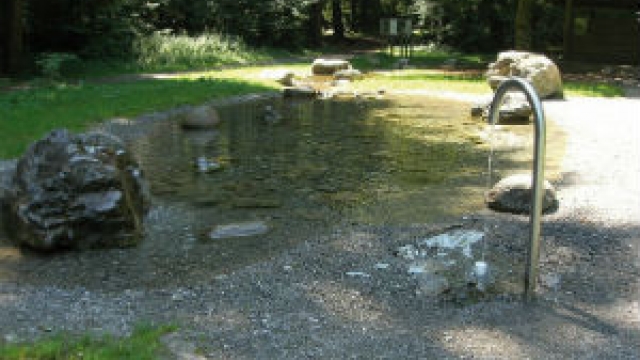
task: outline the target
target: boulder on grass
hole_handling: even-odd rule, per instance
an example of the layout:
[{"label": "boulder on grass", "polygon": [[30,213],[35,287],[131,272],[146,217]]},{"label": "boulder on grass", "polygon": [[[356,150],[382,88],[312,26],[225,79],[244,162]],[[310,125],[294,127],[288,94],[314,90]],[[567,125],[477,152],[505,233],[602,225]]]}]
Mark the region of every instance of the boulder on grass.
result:
[{"label": "boulder on grass", "polygon": [[490,64],[486,75],[488,83],[495,90],[506,79],[510,77],[518,77],[526,79],[535,89],[541,98],[563,97],[563,93],[561,75],[558,66],[551,60],[543,55],[528,52],[518,51],[506,51],[499,54],[496,62]]},{"label": "boulder on grass", "polygon": [[347,70],[352,68],[352,67],[349,61],[340,59],[316,59],[312,64],[312,75],[321,75],[332,76],[337,72],[341,70]]},{"label": "boulder on grass", "polygon": [[143,218],[149,206],[149,195],[141,170],[119,139],[105,133],[92,133],[75,135],[65,130],[55,130],[42,139],[34,143],[20,159],[5,200],[4,223],[9,237],[19,244],[41,251],[53,251],[61,249],[110,248],[136,245],[142,239],[143,227]]},{"label": "boulder on grass", "polygon": [[[518,174],[507,177],[501,180],[487,193],[486,202],[489,208],[497,211],[518,214],[529,214],[531,210],[532,182],[532,175],[530,174]],[[545,180],[543,185],[544,189],[542,204],[542,212],[546,213],[554,211],[559,206],[555,189],[549,182]]]}]

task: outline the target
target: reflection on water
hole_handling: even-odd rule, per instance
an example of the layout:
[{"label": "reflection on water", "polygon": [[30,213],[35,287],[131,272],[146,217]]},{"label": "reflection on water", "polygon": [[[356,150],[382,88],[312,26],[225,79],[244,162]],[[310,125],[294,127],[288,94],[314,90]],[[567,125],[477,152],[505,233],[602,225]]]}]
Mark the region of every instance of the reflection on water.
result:
[{"label": "reflection on water", "polygon": [[[401,99],[359,99],[348,101],[314,101],[295,103],[272,101],[222,108],[223,125],[216,131],[200,132],[185,132],[171,122],[158,123],[146,138],[136,141],[133,147],[146,172],[153,194],[162,199],[188,204],[204,209],[216,209],[208,224],[243,220],[247,217],[295,218],[300,221],[346,219],[353,222],[378,223],[423,223],[478,206],[483,199],[472,200],[467,195],[475,194],[483,184],[481,175],[486,157],[486,150],[477,134],[482,125],[466,119],[466,108],[457,103],[421,98]],[[216,171],[202,172],[197,169],[197,159],[207,159],[221,166]],[[265,107],[272,107],[282,116],[276,124],[263,119]]]}]

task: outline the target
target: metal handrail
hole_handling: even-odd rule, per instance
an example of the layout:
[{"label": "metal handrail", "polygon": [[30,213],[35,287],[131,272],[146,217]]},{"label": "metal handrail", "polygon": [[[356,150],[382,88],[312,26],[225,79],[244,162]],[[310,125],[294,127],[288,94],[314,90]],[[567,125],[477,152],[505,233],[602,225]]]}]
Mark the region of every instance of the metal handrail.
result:
[{"label": "metal handrail", "polygon": [[509,90],[515,88],[521,90],[526,96],[529,103],[532,107],[535,121],[535,131],[532,188],[530,215],[530,222],[529,245],[526,269],[525,268],[524,291],[524,297],[526,301],[531,301],[535,293],[538,275],[540,244],[540,224],[542,213],[542,200],[543,192],[546,134],[545,120],[541,101],[537,93],[531,84],[524,79],[512,77],[501,83],[497,89],[491,104],[488,120],[491,125],[495,124],[498,116],[500,107],[504,96]]}]

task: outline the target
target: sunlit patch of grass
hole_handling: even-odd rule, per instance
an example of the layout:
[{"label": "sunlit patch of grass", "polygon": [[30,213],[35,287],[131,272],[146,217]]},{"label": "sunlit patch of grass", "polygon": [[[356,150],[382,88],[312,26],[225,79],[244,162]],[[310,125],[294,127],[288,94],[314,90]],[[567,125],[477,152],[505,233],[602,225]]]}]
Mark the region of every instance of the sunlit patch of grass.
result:
[{"label": "sunlit patch of grass", "polygon": [[452,91],[465,93],[478,94],[489,93],[490,89],[486,83],[479,75],[462,73],[456,74],[450,73],[432,72],[428,70],[404,70],[387,73],[377,73],[366,77],[365,79],[354,84],[354,89],[363,91],[383,89],[388,91],[393,90],[429,90]]},{"label": "sunlit patch of grass", "polygon": [[198,104],[217,98],[253,93],[263,92],[276,89],[278,85],[273,81],[255,81],[245,78],[238,79],[234,74],[227,76],[201,76],[189,78],[178,78],[117,83],[69,85],[61,84],[4,93],[0,93],[0,133],[2,137],[0,144],[0,159],[18,156],[25,150],[28,144],[39,138],[52,129],[66,128],[76,131],[82,131],[99,122],[114,117],[132,117],[149,112],[164,110],[183,105]]},{"label": "sunlit patch of grass", "polygon": [[[478,73],[452,72],[447,72],[428,70],[401,70],[388,72],[370,73],[365,79],[354,84],[353,89],[363,91],[371,91],[380,89],[391,90],[425,90],[467,93],[472,94],[490,94],[491,90],[482,74]],[[578,82],[570,81],[564,83],[564,92],[566,96],[597,97],[615,97],[624,95],[622,87],[617,85],[591,82]]]},{"label": "sunlit patch of grass", "polygon": [[621,86],[611,84],[587,82],[566,82],[564,85],[564,91],[567,96],[576,96],[599,97],[616,97],[623,96],[624,92]]},{"label": "sunlit patch of grass", "polygon": [[160,340],[163,335],[175,331],[175,327],[166,326],[164,327],[139,327],[129,337],[119,338],[108,336],[98,338],[87,336],[79,338],[70,336],[60,335],[47,339],[25,344],[0,345],[0,359],[9,360],[72,360],[88,359],[97,360],[119,360],[123,359],[150,360],[158,359],[159,356],[166,354],[166,350]]}]

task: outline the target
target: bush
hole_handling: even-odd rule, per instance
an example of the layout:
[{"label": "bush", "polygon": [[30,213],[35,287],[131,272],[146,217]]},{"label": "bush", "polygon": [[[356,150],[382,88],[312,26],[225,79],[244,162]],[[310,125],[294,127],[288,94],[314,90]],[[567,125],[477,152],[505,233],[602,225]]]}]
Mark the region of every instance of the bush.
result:
[{"label": "bush", "polygon": [[45,78],[55,80],[77,74],[81,73],[82,61],[77,55],[69,53],[43,53],[36,59],[36,65],[40,74]]},{"label": "bush", "polygon": [[258,52],[249,50],[241,39],[235,36],[225,36],[213,33],[208,33],[197,36],[175,35],[158,32],[151,35],[139,37],[134,43],[134,51],[139,66],[144,69],[169,69],[180,70],[209,67],[224,64],[241,64],[258,60],[262,57]]}]

